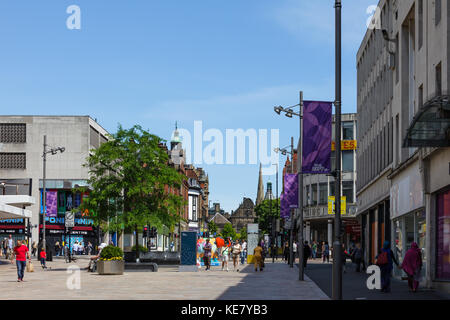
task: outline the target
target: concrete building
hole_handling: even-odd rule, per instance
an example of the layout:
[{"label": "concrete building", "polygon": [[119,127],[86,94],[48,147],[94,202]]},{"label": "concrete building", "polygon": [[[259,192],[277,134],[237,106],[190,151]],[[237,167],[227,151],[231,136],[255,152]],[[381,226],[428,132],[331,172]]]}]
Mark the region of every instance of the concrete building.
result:
[{"label": "concrete building", "polygon": [[[303,174],[304,198],[303,218],[304,222],[304,239],[310,243],[313,241],[333,243],[334,221],[334,214],[329,214],[328,209],[328,196],[335,196],[335,180],[333,176],[325,174]],[[343,238],[343,242],[348,249],[351,242],[359,241],[360,235],[359,224],[356,218],[356,150],[357,143],[356,130],[356,114],[342,114],[341,136],[342,138],[341,146],[342,150],[341,162],[342,178],[342,184],[341,195],[346,197],[346,211],[342,216],[342,220],[345,227],[345,232]],[[333,172],[336,168],[334,141],[335,141],[335,122],[333,115],[332,130],[332,138],[331,169]]]},{"label": "concrete building", "polygon": [[[450,292],[450,232],[450,174],[449,170],[450,156],[450,108],[449,104],[450,80],[449,64],[450,42],[450,3],[446,1],[405,0],[399,1],[380,0],[379,4],[380,12],[377,28],[368,29],[357,54],[358,86],[358,180],[357,185],[358,215],[362,223],[362,238],[366,261],[371,264],[385,240],[390,241],[400,263],[412,242],[417,242],[422,251],[424,262],[422,270],[424,286],[441,288]],[[395,269],[395,276],[401,277],[402,272]]]},{"label": "concrete building", "polygon": [[[53,202],[47,202],[47,211],[52,210],[51,217],[46,217],[46,239],[51,248],[56,241],[62,242],[65,238],[64,216],[66,212],[79,206],[82,201],[84,195],[73,191],[78,186],[87,186],[88,168],[83,166],[91,149],[99,147],[101,143],[106,142],[108,133],[94,120],[88,116],[0,116],[0,181],[6,185],[13,185],[19,180],[28,181],[17,194],[27,195],[37,200],[35,203],[30,203],[32,234],[32,240],[38,242],[42,237],[42,209],[43,145],[43,136],[47,135],[47,144],[51,147],[60,146],[65,147],[65,153],[47,154],[47,178],[46,182],[47,200],[51,197]],[[99,237],[88,216],[81,212],[76,214],[75,225],[71,233],[71,242],[80,241],[84,243],[91,241],[95,246]],[[5,233],[6,227],[10,230],[22,230],[24,226],[23,222],[13,223],[2,221],[0,225],[0,238]]]}]

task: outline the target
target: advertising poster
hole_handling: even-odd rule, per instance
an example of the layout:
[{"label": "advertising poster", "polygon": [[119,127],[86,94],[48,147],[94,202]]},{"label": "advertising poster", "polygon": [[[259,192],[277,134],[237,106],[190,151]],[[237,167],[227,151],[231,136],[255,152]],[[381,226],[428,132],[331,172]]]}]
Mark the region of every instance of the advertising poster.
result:
[{"label": "advertising poster", "polygon": [[57,212],[58,214],[57,207],[57,191],[46,191],[46,216],[51,217],[57,217]]},{"label": "advertising poster", "polygon": [[207,238],[199,237],[197,241],[197,265],[199,268],[204,265],[203,259],[204,255],[204,251],[203,248],[206,243],[206,239],[209,239],[212,246],[211,255],[211,266],[219,266],[222,264],[219,260],[219,251],[215,242],[215,238]]}]

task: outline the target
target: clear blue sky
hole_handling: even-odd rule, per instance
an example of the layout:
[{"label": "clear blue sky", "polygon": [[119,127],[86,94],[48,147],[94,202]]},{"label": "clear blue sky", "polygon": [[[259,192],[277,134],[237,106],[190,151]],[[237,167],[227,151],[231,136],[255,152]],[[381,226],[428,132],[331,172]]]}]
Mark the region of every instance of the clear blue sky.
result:
[{"label": "clear blue sky", "polygon": [[[291,135],[298,139],[298,120],[276,115],[273,111],[274,105],[292,105],[298,103],[298,91],[303,90],[305,100],[334,100],[334,1],[278,0],[237,0],[221,1],[147,0],[117,1],[95,0],[69,0],[21,1],[5,0],[0,3],[0,37],[1,41],[0,104],[2,114],[70,115],[90,115],[109,131],[114,132],[120,122],[125,128],[138,124],[169,141],[176,120],[182,128],[193,130],[193,120],[203,120],[203,129],[216,128],[225,133],[225,129],[280,129],[280,147],[289,146]],[[377,0],[346,0],[343,9],[343,112],[356,112],[356,53],[366,30],[367,6],[377,4]],[[259,165],[203,165],[210,177],[210,200],[220,202],[226,211],[235,210],[244,196],[255,199]],[[81,30],[68,30],[66,26],[66,7],[74,4],[81,8]],[[264,181],[275,181],[275,176],[265,176]],[[284,163],[285,157],[280,156],[280,164]]]}]

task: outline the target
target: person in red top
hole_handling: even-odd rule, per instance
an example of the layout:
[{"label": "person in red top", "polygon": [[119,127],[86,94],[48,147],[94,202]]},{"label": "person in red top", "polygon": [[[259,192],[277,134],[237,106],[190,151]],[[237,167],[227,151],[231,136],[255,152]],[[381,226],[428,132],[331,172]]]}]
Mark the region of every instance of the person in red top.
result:
[{"label": "person in red top", "polygon": [[45,261],[46,261],[46,253],[44,248],[42,248],[42,251],[40,253],[40,259],[41,265],[43,269],[47,269]]},{"label": "person in red top", "polygon": [[26,258],[30,259],[30,254],[27,246],[23,245],[21,240],[17,240],[17,245],[14,249],[14,251],[16,258],[16,262],[18,277],[18,282],[23,281],[24,273],[24,271],[26,267]]}]

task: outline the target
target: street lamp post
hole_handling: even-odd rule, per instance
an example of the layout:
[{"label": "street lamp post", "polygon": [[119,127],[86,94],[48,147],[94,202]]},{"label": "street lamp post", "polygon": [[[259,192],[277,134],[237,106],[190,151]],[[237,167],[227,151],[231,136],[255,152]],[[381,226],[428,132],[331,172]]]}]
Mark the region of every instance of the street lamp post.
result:
[{"label": "street lamp post", "polygon": [[63,153],[66,149],[63,147],[52,148],[48,150],[47,149],[47,137],[48,136],[44,135],[43,154],[43,191],[42,195],[43,207],[43,238],[42,245],[45,251],[46,249],[46,219],[45,219],[47,214],[46,209],[46,160],[47,162],[46,156],[49,152],[53,155],[57,154],[59,152]]},{"label": "street lamp post", "polygon": [[[289,240],[289,264],[292,269],[293,267],[293,234],[294,222],[293,209],[290,209],[290,224],[289,233],[290,231]],[[291,152],[287,151],[286,148],[281,149],[277,148],[274,150],[276,153],[281,152],[282,155],[290,154],[291,156],[291,171],[289,172],[293,173],[294,171],[294,164],[293,160],[294,152],[294,146],[293,148],[294,139],[295,138],[291,137],[291,143],[290,148],[291,146]],[[278,190],[277,188],[277,192],[278,194]],[[278,177],[277,180],[278,182]]]},{"label": "street lamp post", "polygon": [[335,5],[335,18],[336,28],[335,32],[336,50],[335,54],[336,62],[335,87],[336,92],[335,111],[335,120],[336,168],[335,191],[335,220],[334,231],[333,254],[332,290],[332,300],[342,300],[342,251],[340,239],[341,219],[341,153],[341,69],[341,9],[342,7],[341,0],[336,0]]},{"label": "street lamp post", "polygon": [[[299,117],[299,130],[300,144],[298,152],[298,191],[299,205],[298,203],[299,221],[299,231],[298,235],[299,245],[297,249],[299,253],[299,280],[302,281],[304,280],[304,270],[303,263],[304,253],[303,246],[304,248],[303,239],[303,196],[302,192],[303,190],[303,177],[301,172],[302,162],[302,123],[303,101],[303,93],[301,90],[300,95],[300,103],[296,105],[286,108],[279,106],[274,108],[274,110],[277,114],[281,114],[281,112],[284,112],[288,118],[292,118],[294,115]],[[299,113],[294,112],[293,108],[299,106],[300,108]]]}]

